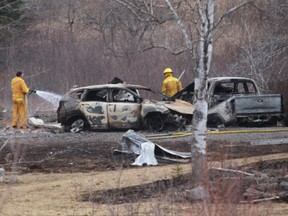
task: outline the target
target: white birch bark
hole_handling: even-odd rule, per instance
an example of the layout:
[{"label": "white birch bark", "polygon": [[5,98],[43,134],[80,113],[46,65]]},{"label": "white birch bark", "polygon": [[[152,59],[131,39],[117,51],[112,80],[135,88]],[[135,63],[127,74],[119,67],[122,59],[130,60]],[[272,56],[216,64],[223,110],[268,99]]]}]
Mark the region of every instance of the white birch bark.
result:
[{"label": "white birch bark", "polygon": [[[206,140],[208,105],[206,98],[206,83],[211,61],[213,45],[212,44],[212,35],[214,16],[214,0],[208,0],[204,1],[196,0],[196,4],[201,22],[199,36],[199,47],[197,71],[195,78],[195,87],[194,106],[195,110],[193,116],[193,129],[192,133],[194,134],[191,146],[193,175],[192,176],[195,186],[204,186],[208,192],[208,173],[206,153]],[[177,23],[177,25],[182,33],[188,50],[193,54],[193,48],[192,43],[188,36],[188,34],[182,21],[179,17],[171,4],[170,0],[165,0],[169,8],[173,14]]]},{"label": "white birch bark", "polygon": [[192,141],[191,149],[192,157],[192,177],[196,186],[204,186],[208,191],[208,173],[206,153],[206,140],[208,105],[206,98],[207,85],[206,84],[211,62],[213,46],[212,42],[213,34],[214,16],[214,12],[215,0],[205,0],[207,1],[196,0],[196,5],[201,22],[200,29],[199,51],[198,56],[199,56],[196,75],[195,80],[195,87],[194,104],[195,110],[193,116],[193,129],[194,135]]},{"label": "white birch bark", "polygon": [[[196,24],[198,32],[197,40],[192,40],[192,35],[186,24],[185,20],[181,19],[177,12],[177,4],[171,0],[164,0],[172,13],[176,22],[176,24],[180,31],[185,42],[186,50],[188,50],[191,60],[195,58],[197,59],[197,65],[195,77],[195,84],[194,106],[195,110],[193,116],[193,137],[191,145],[192,161],[192,178],[196,186],[203,186],[208,192],[208,171],[206,153],[206,140],[208,105],[206,96],[207,86],[207,78],[209,73],[212,56],[213,46],[212,40],[213,38],[213,32],[217,25],[222,21],[224,17],[228,16],[239,8],[254,1],[255,0],[246,0],[227,11],[214,23],[214,16],[215,0],[195,0],[188,3],[192,14],[192,8],[196,7],[201,24],[200,22],[198,26],[197,19],[190,22]],[[133,14],[137,14],[143,12],[142,8],[138,8],[137,12],[133,9],[137,6],[126,0],[114,0],[117,2],[128,8]],[[150,9],[144,14],[150,13],[155,10]],[[196,45],[198,53],[193,52]],[[152,7],[152,2],[150,7],[146,4],[148,8]],[[154,13],[149,15],[154,16]]]},{"label": "white birch bark", "polygon": [[192,141],[191,149],[192,157],[192,177],[196,186],[203,186],[209,191],[208,185],[209,181],[208,176],[208,171],[206,153],[206,145],[207,147],[206,139],[207,125],[208,105],[206,97],[207,85],[207,80],[210,68],[212,57],[213,45],[212,41],[213,37],[213,33],[215,26],[219,24],[224,17],[232,13],[239,8],[254,1],[252,0],[247,0],[232,8],[222,15],[214,26],[214,18],[215,0],[196,0],[196,5],[201,22],[199,36],[199,48],[197,69],[196,73],[194,90],[195,90],[194,101],[194,106],[195,110],[193,116],[193,131],[194,135]]}]

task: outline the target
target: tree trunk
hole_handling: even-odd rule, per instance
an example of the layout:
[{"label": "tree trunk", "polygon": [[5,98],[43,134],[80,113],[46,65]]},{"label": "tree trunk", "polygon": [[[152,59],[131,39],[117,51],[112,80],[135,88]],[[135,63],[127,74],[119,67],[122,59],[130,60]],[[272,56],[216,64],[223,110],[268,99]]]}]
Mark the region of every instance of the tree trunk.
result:
[{"label": "tree trunk", "polygon": [[204,98],[202,99],[198,99],[194,105],[195,109],[193,117],[193,133],[194,135],[192,141],[191,149],[192,167],[192,178],[195,184],[195,186],[204,186],[207,190],[208,186],[208,170],[206,154],[206,134],[207,129],[206,125],[207,121],[207,102]]},{"label": "tree trunk", "polygon": [[192,177],[195,186],[203,186],[208,193],[209,187],[208,167],[206,155],[206,139],[207,125],[208,105],[206,96],[207,86],[207,79],[210,68],[210,64],[211,62],[213,45],[212,42],[212,36],[214,16],[214,0],[208,0],[204,2],[197,0],[196,2],[199,16],[201,20],[200,34],[199,51],[199,58],[197,66],[197,73],[195,77],[194,98],[194,104],[195,110],[193,116],[193,133],[194,135],[192,139],[191,150],[192,160]]}]

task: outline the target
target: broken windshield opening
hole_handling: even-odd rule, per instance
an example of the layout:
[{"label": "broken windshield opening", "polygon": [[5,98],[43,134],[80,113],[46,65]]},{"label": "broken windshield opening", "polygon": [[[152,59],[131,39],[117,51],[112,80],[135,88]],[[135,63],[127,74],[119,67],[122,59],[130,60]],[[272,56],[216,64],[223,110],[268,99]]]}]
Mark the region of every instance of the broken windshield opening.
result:
[{"label": "broken windshield opening", "polygon": [[160,101],[164,99],[165,97],[166,99],[166,96],[161,94],[162,93],[156,92],[152,91],[154,90],[146,89],[137,89],[139,93],[139,94],[142,98],[146,98],[152,101]]}]

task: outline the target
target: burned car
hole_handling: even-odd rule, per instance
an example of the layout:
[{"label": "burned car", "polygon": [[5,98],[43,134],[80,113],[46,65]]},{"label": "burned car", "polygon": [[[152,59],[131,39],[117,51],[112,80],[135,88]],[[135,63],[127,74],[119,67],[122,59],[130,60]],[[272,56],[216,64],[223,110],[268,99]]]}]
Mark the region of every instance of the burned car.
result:
[{"label": "burned car", "polygon": [[[210,127],[222,127],[231,125],[246,126],[252,126],[256,125],[259,126],[274,125],[282,121],[284,116],[284,108],[282,95],[278,94],[265,94],[261,93],[256,83],[253,79],[242,77],[214,77],[207,80],[208,87],[207,91],[208,113],[207,125]],[[172,100],[181,99],[192,103],[194,95],[194,83],[192,83],[177,93],[171,98]]]},{"label": "burned car", "polygon": [[178,129],[190,123],[192,118],[193,110],[192,104],[181,100],[167,101],[155,100],[156,93],[149,88],[144,86],[119,83],[115,84],[109,84],[97,85],[81,87],[72,89],[65,94],[60,101],[57,111],[58,121],[63,126],[65,131],[78,132],[84,130],[93,130],[144,129],[155,131],[160,131],[165,128],[172,125]]}]

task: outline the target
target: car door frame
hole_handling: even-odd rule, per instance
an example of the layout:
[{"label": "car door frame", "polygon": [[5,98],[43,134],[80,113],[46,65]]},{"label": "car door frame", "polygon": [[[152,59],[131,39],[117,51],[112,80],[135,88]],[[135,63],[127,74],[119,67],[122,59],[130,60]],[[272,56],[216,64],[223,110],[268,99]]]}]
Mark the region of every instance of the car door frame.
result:
[{"label": "car door frame", "polygon": [[[79,104],[79,108],[85,117],[92,130],[101,129],[108,129],[109,127],[107,113],[108,102],[107,101],[109,89],[107,88],[101,88],[97,89],[86,89],[81,98],[81,102]],[[94,99],[96,100],[90,99],[88,99],[88,95],[92,92],[98,92],[103,90],[107,90],[107,95],[105,101]]]},{"label": "car door frame", "polygon": [[[138,129],[140,128],[142,124],[141,119],[142,102],[142,98],[138,96],[135,92],[127,88],[116,87],[114,88],[110,88],[109,92],[107,113],[109,126],[109,129]],[[114,98],[113,94],[115,90],[120,91],[125,91],[132,95],[134,99],[134,101],[116,101]]]}]

